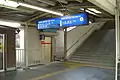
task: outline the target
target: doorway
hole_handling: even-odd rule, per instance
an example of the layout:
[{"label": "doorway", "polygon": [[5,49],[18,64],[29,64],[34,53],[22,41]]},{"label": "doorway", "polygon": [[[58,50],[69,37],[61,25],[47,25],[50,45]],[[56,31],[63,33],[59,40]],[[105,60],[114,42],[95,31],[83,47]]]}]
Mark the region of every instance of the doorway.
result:
[{"label": "doorway", "polygon": [[48,36],[44,36],[44,39],[41,40],[42,50],[42,54],[43,54],[42,58],[44,62],[44,63],[48,63],[52,61],[52,38]]},{"label": "doorway", "polygon": [[0,34],[0,72],[3,72],[4,70],[4,34]]}]

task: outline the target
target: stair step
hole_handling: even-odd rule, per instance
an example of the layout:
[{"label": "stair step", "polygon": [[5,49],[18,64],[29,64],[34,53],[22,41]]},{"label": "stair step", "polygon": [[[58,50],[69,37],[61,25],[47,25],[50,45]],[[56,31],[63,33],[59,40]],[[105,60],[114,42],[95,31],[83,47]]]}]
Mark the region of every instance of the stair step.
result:
[{"label": "stair step", "polygon": [[83,56],[96,57],[115,57],[115,55],[109,55],[111,54],[107,55],[104,55],[100,54],[102,55],[96,54],[75,54],[72,56]]},{"label": "stair step", "polygon": [[111,54],[113,55],[109,54],[105,55],[107,54],[75,54],[72,56],[76,55],[74,56],[102,56],[111,57],[115,57],[115,55]]},{"label": "stair step", "polygon": [[77,58],[73,57],[70,59],[82,60],[89,60],[102,61],[115,61],[115,59],[110,59],[112,60],[108,59],[109,60],[105,59],[101,59],[89,58]]},{"label": "stair step", "polygon": [[92,65],[96,64],[94,65],[104,66],[108,66],[115,67],[115,63],[109,64],[104,63],[100,63],[96,62],[98,63],[86,61],[80,61],[72,60],[68,60],[72,62],[84,63],[85,65],[85,63],[88,64],[94,64]]},{"label": "stair step", "polygon": [[115,58],[115,56],[91,56],[93,55],[90,56],[86,55],[88,56],[82,55],[74,55],[71,57],[91,57],[96,58],[94,57],[99,58],[103,58],[101,57],[106,58]]},{"label": "stair step", "polygon": [[92,57],[88,56],[90,57],[86,56],[82,57],[84,56],[73,56],[70,58],[79,58],[84,59],[82,58],[87,59],[98,59],[111,60],[115,60],[117,58],[113,57]]},{"label": "stair step", "polygon": [[97,59],[90,59],[78,58],[71,58],[71,60],[84,61],[97,62],[115,62],[115,60],[109,60]]}]

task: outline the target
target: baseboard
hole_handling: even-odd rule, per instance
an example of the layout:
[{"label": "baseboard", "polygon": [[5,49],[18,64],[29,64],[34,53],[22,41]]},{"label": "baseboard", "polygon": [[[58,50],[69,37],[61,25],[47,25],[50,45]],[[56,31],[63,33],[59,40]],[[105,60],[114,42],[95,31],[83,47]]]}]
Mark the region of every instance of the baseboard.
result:
[{"label": "baseboard", "polygon": [[50,62],[46,64],[44,64],[40,63],[35,65],[36,64],[32,64],[28,66],[28,68],[33,67],[40,67],[38,68],[50,65],[54,63],[60,63],[57,61],[53,61],[55,62]]},{"label": "baseboard", "polygon": [[16,70],[16,67],[10,67],[12,68],[7,68],[7,71],[12,71]]},{"label": "baseboard", "polygon": [[35,63],[37,64],[29,64],[28,67],[38,66],[39,65],[44,65],[40,63]]}]

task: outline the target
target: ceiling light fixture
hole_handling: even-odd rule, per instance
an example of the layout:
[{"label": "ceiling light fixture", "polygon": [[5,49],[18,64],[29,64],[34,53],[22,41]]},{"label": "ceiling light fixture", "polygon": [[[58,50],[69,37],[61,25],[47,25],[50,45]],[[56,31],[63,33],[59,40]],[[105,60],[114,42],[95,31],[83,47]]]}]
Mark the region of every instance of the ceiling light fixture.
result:
[{"label": "ceiling light fixture", "polygon": [[98,15],[96,14],[95,13],[88,10],[85,11],[88,12],[89,14]]},{"label": "ceiling light fixture", "polygon": [[51,10],[47,9],[35,6],[24,3],[19,3],[14,1],[6,0],[0,0],[0,4],[3,5],[11,7],[13,7],[17,8],[18,6],[22,6],[26,7],[37,10],[49,13],[54,14],[60,16],[61,16],[65,15],[60,12],[58,12]]},{"label": "ceiling light fixture", "polygon": [[[73,27],[68,27],[67,30],[67,32],[72,30],[77,27],[75,26],[71,26]],[[65,32],[65,29],[64,30]]]},{"label": "ceiling light fixture", "polygon": [[88,8],[88,10],[90,10],[96,13],[103,13],[93,8]]},{"label": "ceiling light fixture", "polygon": [[16,22],[8,21],[6,21],[0,20],[0,25],[8,26],[17,28],[21,27],[21,24]]},{"label": "ceiling light fixture", "polygon": [[3,5],[12,7],[16,7],[15,8],[19,6],[20,5],[16,2],[8,0],[0,0],[0,4]]},{"label": "ceiling light fixture", "polygon": [[[98,14],[95,14],[95,13],[88,10],[84,10],[90,14],[96,15]],[[80,10],[84,11],[83,7],[82,9],[81,7]]]},{"label": "ceiling light fixture", "polygon": [[56,0],[59,2],[66,4],[67,4],[69,3],[65,0]]},{"label": "ceiling light fixture", "polygon": [[23,3],[19,3],[20,6],[22,6],[34,9],[45,12],[57,15],[61,16],[65,15],[59,12],[54,11],[43,8],[31,5]]},{"label": "ceiling light fixture", "polygon": [[90,24],[93,22],[89,21],[89,25]]}]

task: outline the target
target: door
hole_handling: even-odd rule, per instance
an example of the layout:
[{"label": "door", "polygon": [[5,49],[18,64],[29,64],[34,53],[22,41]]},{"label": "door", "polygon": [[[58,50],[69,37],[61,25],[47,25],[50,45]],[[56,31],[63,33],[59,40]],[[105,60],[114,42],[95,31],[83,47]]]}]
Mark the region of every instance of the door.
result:
[{"label": "door", "polygon": [[0,34],[0,72],[4,71],[4,34]]},{"label": "door", "polygon": [[51,43],[52,45],[51,38],[52,37],[49,37],[45,36],[45,39],[41,41],[42,47],[42,52],[43,58],[42,58],[44,63],[48,63],[51,62],[51,57],[52,59],[51,55],[52,57],[52,49],[51,45],[52,47]]}]

